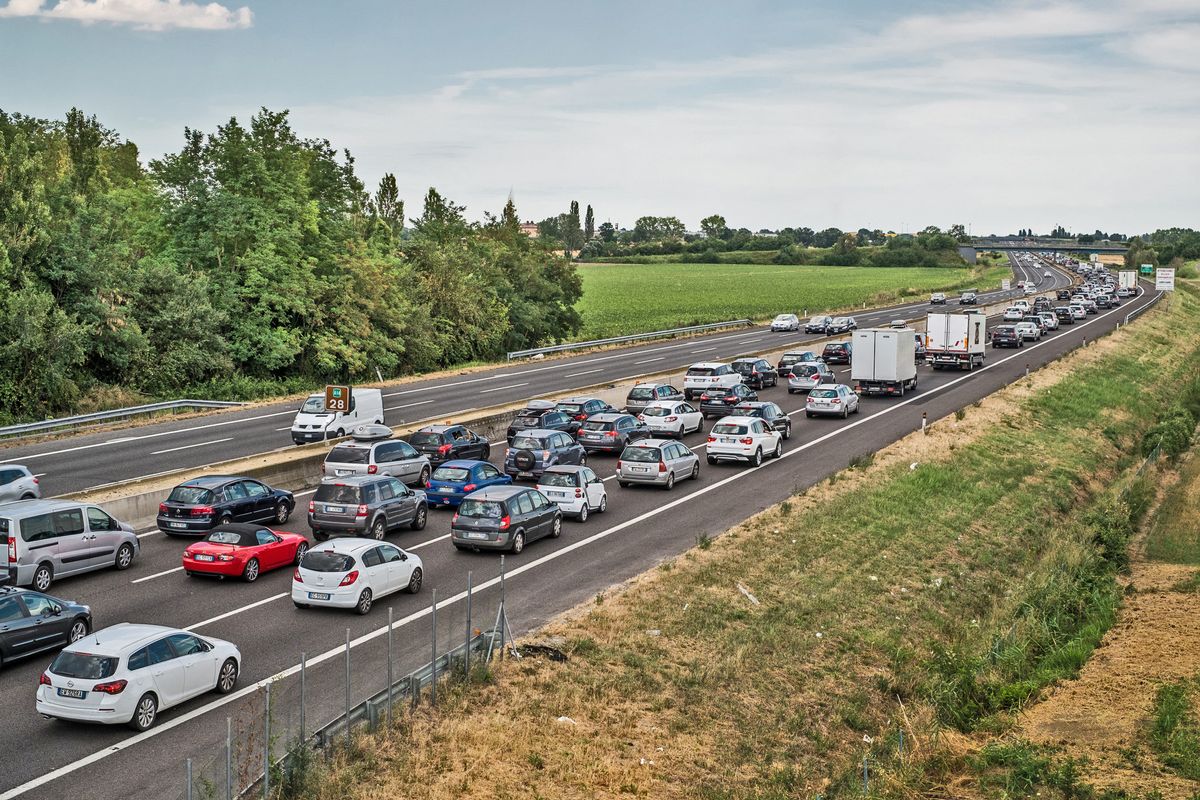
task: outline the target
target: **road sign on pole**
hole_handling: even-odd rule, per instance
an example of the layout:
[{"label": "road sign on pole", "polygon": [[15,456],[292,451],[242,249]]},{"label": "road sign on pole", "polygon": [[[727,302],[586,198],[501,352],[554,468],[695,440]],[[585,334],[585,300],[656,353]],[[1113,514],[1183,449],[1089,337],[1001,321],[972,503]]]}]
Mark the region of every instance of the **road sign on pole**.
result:
[{"label": "road sign on pole", "polygon": [[1174,291],[1175,287],[1175,268],[1160,268],[1156,270],[1155,291]]},{"label": "road sign on pole", "polygon": [[1140,268],[1140,272],[1144,275],[1148,275],[1153,274],[1154,270],[1153,265],[1149,264],[1142,264]]},{"label": "road sign on pole", "polygon": [[349,412],[351,409],[351,401],[352,391],[350,386],[346,385],[327,385],[325,388],[325,408],[327,412]]}]

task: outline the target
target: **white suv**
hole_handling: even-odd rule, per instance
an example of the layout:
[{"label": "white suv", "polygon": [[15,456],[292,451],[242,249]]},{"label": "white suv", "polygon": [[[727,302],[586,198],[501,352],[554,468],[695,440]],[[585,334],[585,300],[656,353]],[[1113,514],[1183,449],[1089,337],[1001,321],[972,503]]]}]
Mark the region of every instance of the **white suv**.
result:
[{"label": "white suv", "polygon": [[713,427],[707,439],[707,459],[709,464],[715,464],[721,460],[735,460],[748,461],[755,467],[759,466],[765,457],[780,457],[782,453],[782,435],[770,427],[763,419],[755,417],[739,417],[731,416],[720,419]]},{"label": "white suv", "polygon": [[1003,317],[1004,321],[1019,321],[1023,319],[1025,315],[1025,310],[1017,306],[1009,306],[1003,313]]},{"label": "white suv", "polygon": [[713,362],[700,362],[689,367],[684,378],[684,389],[685,399],[690,400],[695,396],[714,388],[729,388],[742,382],[742,376],[734,370],[730,364]]},{"label": "white suv", "polygon": [[946,295],[941,292],[933,292],[930,297],[930,304],[946,304]]}]

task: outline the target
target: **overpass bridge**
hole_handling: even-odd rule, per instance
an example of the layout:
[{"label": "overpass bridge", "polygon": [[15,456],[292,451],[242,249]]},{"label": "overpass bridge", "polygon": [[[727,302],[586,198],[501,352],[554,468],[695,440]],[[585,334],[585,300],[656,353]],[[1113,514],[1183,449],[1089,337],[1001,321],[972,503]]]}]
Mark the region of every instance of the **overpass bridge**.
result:
[{"label": "overpass bridge", "polygon": [[1045,251],[1124,254],[1128,248],[1125,243],[1106,241],[1084,244],[1072,239],[1058,239],[1032,237],[1028,238],[974,238],[968,245],[978,251]]}]

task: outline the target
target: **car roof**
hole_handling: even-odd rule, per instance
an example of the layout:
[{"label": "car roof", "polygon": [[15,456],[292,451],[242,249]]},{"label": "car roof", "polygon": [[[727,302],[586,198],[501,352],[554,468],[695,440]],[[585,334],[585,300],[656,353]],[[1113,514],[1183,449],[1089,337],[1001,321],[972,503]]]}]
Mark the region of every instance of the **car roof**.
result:
[{"label": "car roof", "polygon": [[468,495],[473,499],[500,501],[506,500],[521,493],[529,491],[532,488],[528,486],[508,485],[502,486],[493,486],[478,490]]},{"label": "car roof", "polygon": [[691,364],[689,368],[715,368],[729,365],[724,362],[697,362],[692,364]]},{"label": "car roof", "polygon": [[181,483],[180,486],[187,486],[210,489],[220,487],[234,481],[242,480],[245,478],[223,475],[216,476],[204,476],[195,478]]},{"label": "car roof", "polygon": [[543,474],[550,473],[565,473],[576,474],[587,468],[585,465],[555,465],[545,469]]},{"label": "car roof", "polygon": [[595,400],[601,400],[598,397],[587,395],[575,396],[564,398],[558,401],[558,403],[574,403],[583,404],[583,403]]},{"label": "car roof", "polygon": [[137,647],[149,640],[173,633],[190,633],[179,629],[156,625],[136,623],[118,623],[90,634],[67,646],[64,650],[71,652],[82,652],[105,656],[118,656],[129,650]]},{"label": "car roof", "polygon": [[639,388],[655,388],[661,386],[668,386],[669,384],[661,382],[642,382],[634,385],[631,390]]},{"label": "car roof", "polygon": [[735,359],[732,363],[745,362],[756,362],[761,361],[766,359],[760,356],[743,356]]},{"label": "car roof", "polygon": [[736,415],[731,415],[721,418],[714,424],[749,424],[762,421],[757,417],[751,417]]},{"label": "car roof", "polygon": [[472,469],[476,467],[490,462],[481,460],[465,459],[459,459],[443,462],[438,468],[447,467],[451,467],[468,469]]},{"label": "car roof", "polygon": [[308,552],[332,552],[345,555],[357,555],[381,543],[379,540],[356,537],[339,537],[315,544],[310,548]]},{"label": "car roof", "polygon": [[540,399],[528,401],[525,406],[526,410],[544,410],[553,409],[557,405],[555,401]]},{"label": "car roof", "polygon": [[443,424],[433,424],[421,428],[418,432],[427,432],[442,433],[452,429],[462,427],[461,425]]},{"label": "car roof", "polygon": [[761,408],[768,405],[768,401],[740,401],[733,409],[744,408]]},{"label": "car roof", "polygon": [[652,438],[645,438],[627,445],[627,447],[634,447],[657,448],[676,441],[672,439]]},{"label": "car roof", "polygon": [[[620,412],[603,412],[592,415],[587,421],[590,422],[596,421],[605,422],[615,421],[620,418],[633,416],[631,414]],[[657,402],[677,402],[675,401],[654,401]]]},{"label": "car roof", "polygon": [[802,350],[792,350],[786,351],[783,355],[783,357],[794,355],[802,355],[806,353],[810,353],[815,355],[815,352],[809,349]]},{"label": "car roof", "polygon": [[[667,399],[663,400],[653,400],[646,405],[646,408],[657,407],[669,408],[685,402],[683,399]],[[603,415],[595,415],[590,419],[595,419]]]},{"label": "car roof", "polygon": [[532,429],[521,430],[517,435],[524,437],[545,438],[563,432],[555,430],[530,428]]},{"label": "car roof", "polygon": [[87,507],[94,504],[78,501],[47,498],[11,502],[0,504],[0,516],[9,517],[15,517],[71,508]]},{"label": "car roof", "polygon": [[339,477],[327,477],[322,479],[321,483],[325,485],[336,485],[361,486],[391,477],[392,476],[377,474],[361,474]]},{"label": "car roof", "polygon": [[851,342],[844,340],[840,341],[826,343],[825,347],[845,347],[850,346]]}]

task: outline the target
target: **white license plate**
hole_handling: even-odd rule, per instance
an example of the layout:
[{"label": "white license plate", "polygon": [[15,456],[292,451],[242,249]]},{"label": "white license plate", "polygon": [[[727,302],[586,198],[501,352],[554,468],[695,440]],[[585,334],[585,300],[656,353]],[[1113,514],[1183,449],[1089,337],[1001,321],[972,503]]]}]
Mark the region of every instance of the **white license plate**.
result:
[{"label": "white license plate", "polygon": [[488,533],[476,532],[468,532],[464,534],[465,538],[474,539],[488,539]]},{"label": "white license plate", "polygon": [[726,444],[732,444],[736,442],[736,439],[729,437],[721,437],[720,442]]},{"label": "white license plate", "polygon": [[309,599],[314,600],[329,600],[331,596],[327,593],[309,592],[308,595]]},{"label": "white license plate", "polygon": [[186,528],[188,523],[179,522],[169,522],[168,525],[173,528]]},{"label": "white license plate", "polygon": [[60,688],[57,690],[58,696],[75,699],[86,699],[87,692],[83,690]]},{"label": "white license plate", "polygon": [[632,467],[632,471],[642,473],[650,472],[648,467]]},{"label": "white license plate", "polygon": [[523,478],[533,478],[533,472],[523,471],[518,472],[518,477]]},{"label": "white license plate", "polygon": [[210,562],[214,561],[214,556],[207,554],[199,554],[195,556],[195,560],[199,561],[203,561]]},{"label": "white license plate", "polygon": [[346,507],[340,506],[334,506],[326,505],[324,508],[325,512],[330,513],[344,513]]},{"label": "white license plate", "polygon": [[345,470],[339,469],[335,470],[335,474],[340,477],[352,474],[352,470]]},{"label": "white license plate", "polygon": [[549,494],[554,497],[564,497],[562,498],[568,497],[568,493],[560,491],[554,491]]}]

